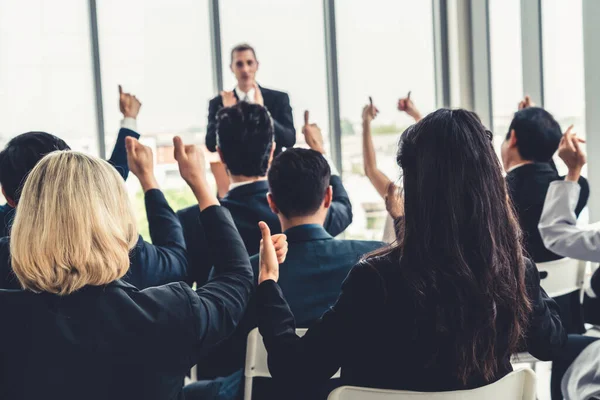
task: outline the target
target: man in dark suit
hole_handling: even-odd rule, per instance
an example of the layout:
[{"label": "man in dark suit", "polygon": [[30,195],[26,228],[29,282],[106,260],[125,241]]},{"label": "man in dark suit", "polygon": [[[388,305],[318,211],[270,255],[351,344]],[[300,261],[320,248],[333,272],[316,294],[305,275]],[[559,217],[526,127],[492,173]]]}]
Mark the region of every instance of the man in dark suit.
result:
[{"label": "man in dark suit", "polygon": [[[281,226],[277,215],[272,212],[267,201],[268,185],[266,175],[268,167],[273,156],[273,125],[266,109],[259,105],[240,102],[234,106],[221,110],[217,115],[218,133],[218,153],[227,170],[231,183],[228,193],[221,199],[221,205],[229,210],[246,246],[249,256],[258,253],[260,240],[259,221],[265,221],[274,234],[281,233]],[[205,256],[208,250],[201,245],[206,242],[199,220],[199,212],[197,207],[190,207],[177,212],[183,226],[187,245],[189,270],[188,275],[189,283],[195,282],[201,285],[206,281],[212,264],[210,259]],[[352,221],[352,206],[340,178],[334,172],[329,182],[333,190],[332,201],[323,224],[325,230],[332,236],[340,234]],[[324,154],[322,134],[318,126],[306,124],[304,131],[308,145]]]},{"label": "man in dark suit", "polygon": [[[159,188],[153,172],[153,158],[151,148],[141,145],[135,138],[129,137],[126,140],[128,168],[139,179],[145,195],[145,202],[150,234],[154,244],[146,243],[140,235],[137,243],[131,252],[131,263],[129,271],[122,279],[140,289],[185,280],[187,272],[187,260],[182,227],[177,217]],[[19,155],[35,156],[38,162],[46,154],[60,147],[60,151],[70,149],[61,139],[46,133],[38,132],[24,134],[12,140],[0,154],[0,166],[9,165],[7,159],[19,160]],[[10,266],[10,236],[0,238],[0,289],[18,289],[20,286]],[[0,182],[4,191],[4,181]],[[25,136],[25,140],[20,140],[21,136]]]},{"label": "man in dark suit", "polygon": [[[551,182],[563,179],[557,171],[552,158],[558,148],[562,135],[560,126],[550,113],[541,108],[529,106],[528,98],[520,104],[521,109],[515,115],[501,149],[502,159],[507,175],[506,179],[510,195],[517,212],[524,238],[524,247],[531,259],[538,264],[563,258],[545,247],[539,232],[538,227],[548,189]],[[579,291],[554,298],[560,307],[563,324],[569,333],[581,333],[585,331],[579,298]],[[581,191],[576,211],[577,216],[586,205],[589,195],[589,184],[582,176],[579,180]]]},{"label": "man in dark suit", "polygon": [[[205,143],[210,152],[216,152],[217,140],[217,112],[224,107],[230,107],[241,101],[262,105],[268,110],[273,120],[276,147],[274,155],[276,156],[285,148],[293,147],[296,141],[296,132],[294,127],[292,111],[288,94],[259,86],[256,82],[256,75],[259,65],[254,48],[247,44],[239,44],[231,50],[231,60],[230,69],[234,74],[238,85],[231,91],[223,91],[217,96],[210,100],[206,139]],[[211,163],[211,168],[216,180],[219,197],[223,197],[228,191],[229,182],[222,163]]]},{"label": "man in dark suit", "polygon": [[[362,256],[384,246],[384,242],[351,240],[336,240],[325,230],[324,225],[333,197],[333,190],[330,184],[331,170],[328,163],[320,152],[309,149],[294,148],[287,150],[274,159],[268,173],[269,192],[267,197],[269,206],[280,222],[283,232],[287,236],[288,250],[286,259],[280,266],[279,282],[285,295],[298,327],[308,327],[336,302],[343,282],[352,268]],[[244,366],[247,334],[257,325],[252,299],[245,316],[232,337],[198,362],[199,373],[208,377],[231,375],[224,379],[220,378],[215,381],[230,393],[235,383],[241,385],[241,374],[234,372]],[[266,381],[258,381],[255,387],[256,398],[282,398],[270,392],[275,389]],[[259,270],[259,256],[255,255],[250,258],[256,282]],[[194,388],[189,388],[189,399],[193,399]]]},{"label": "man in dark suit", "polygon": [[[61,139],[49,134],[38,135],[39,132],[30,132],[13,138],[10,143],[14,144],[5,155],[0,164],[0,183],[2,187],[2,192],[8,203],[0,206],[0,237],[8,236],[14,215],[15,206],[20,196],[19,189],[27,174],[40,159],[40,155],[44,155],[48,152],[56,150],[65,150],[69,149],[66,143]],[[123,118],[114,148],[109,161],[126,180],[129,172],[125,144],[126,137],[140,138],[137,129],[136,120],[141,107],[141,103],[136,96],[124,92],[119,84],[119,105]],[[23,148],[18,141],[23,141],[23,145],[30,150],[18,154],[12,153]],[[9,150],[9,144],[5,147]]]},{"label": "man in dark suit", "polygon": [[275,141],[276,145],[275,156],[281,152],[283,147],[289,148],[294,146],[296,139],[296,134],[293,122],[292,110],[288,94],[286,93],[261,87],[256,83],[255,76],[259,66],[255,51],[249,44],[242,44],[233,48],[231,52],[231,70],[235,75],[238,84],[233,91],[223,91],[209,102],[209,112],[206,139],[206,146],[210,151],[215,152],[217,144],[217,112],[224,107],[230,107],[242,101],[263,105],[269,112],[273,120]]}]

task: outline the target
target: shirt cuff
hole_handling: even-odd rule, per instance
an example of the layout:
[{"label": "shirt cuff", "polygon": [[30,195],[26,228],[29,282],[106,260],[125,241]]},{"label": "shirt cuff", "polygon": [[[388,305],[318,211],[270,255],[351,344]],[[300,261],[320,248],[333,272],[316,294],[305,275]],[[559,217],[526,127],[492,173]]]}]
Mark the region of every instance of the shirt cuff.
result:
[{"label": "shirt cuff", "polygon": [[129,117],[125,117],[125,118],[121,120],[121,127],[127,129],[134,131],[137,131],[137,121],[135,118]]},{"label": "shirt cuff", "polygon": [[335,165],[329,157],[325,154],[323,154],[323,156],[327,162],[329,166],[331,171],[331,175],[339,176],[340,175]]}]

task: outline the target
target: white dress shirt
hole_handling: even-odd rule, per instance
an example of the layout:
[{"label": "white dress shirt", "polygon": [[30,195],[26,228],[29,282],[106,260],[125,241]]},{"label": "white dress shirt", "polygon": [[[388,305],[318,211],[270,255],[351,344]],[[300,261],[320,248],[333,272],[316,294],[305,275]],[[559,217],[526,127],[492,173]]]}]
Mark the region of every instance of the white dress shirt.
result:
[{"label": "white dress shirt", "polygon": [[127,129],[138,132],[137,131],[137,122],[135,118],[129,117],[125,117],[125,118],[121,120],[121,127]]},{"label": "white dress shirt", "polygon": [[245,101],[249,103],[254,103],[256,91],[255,88],[252,88],[247,92],[242,91],[239,87],[240,86],[236,86],[235,90],[234,88],[236,94],[240,101]]}]

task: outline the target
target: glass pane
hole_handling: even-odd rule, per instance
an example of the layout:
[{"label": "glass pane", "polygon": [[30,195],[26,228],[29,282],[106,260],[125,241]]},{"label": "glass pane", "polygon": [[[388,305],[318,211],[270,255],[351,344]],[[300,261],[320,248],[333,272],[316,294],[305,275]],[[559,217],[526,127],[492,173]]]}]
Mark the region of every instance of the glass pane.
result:
[{"label": "glass pane", "polygon": [[29,131],[44,131],[55,134],[65,140],[72,148],[94,154],[98,153],[98,137],[96,125],[88,4],[85,0],[58,0],[50,2],[41,0],[0,1],[0,103],[0,145],[4,145],[12,136]]},{"label": "glass pane", "polygon": [[[118,105],[118,84],[122,84],[125,91],[135,94],[143,104],[138,120],[138,131],[142,134],[141,141],[153,148],[155,156],[155,170],[159,183],[172,207],[176,210],[195,203],[193,195],[179,175],[177,165],[173,157],[172,139],[173,135],[180,135],[186,143],[204,144],[209,99],[213,94],[210,36],[207,0],[103,0],[98,3],[98,18],[107,152],[112,150],[122,117]],[[137,179],[132,176],[128,183],[139,213],[140,232],[144,235],[147,224],[144,209],[143,195]]]},{"label": "glass pane", "polygon": [[[500,146],[506,135],[514,114],[518,108],[518,104],[523,96],[521,31],[521,0],[489,0],[490,49],[493,117],[493,131],[495,135],[496,150],[500,155]],[[539,99],[532,100],[539,103]]]},{"label": "glass pane", "polygon": [[423,115],[435,109],[435,96],[432,3],[427,1],[398,0],[393,2],[385,0],[374,0],[367,2],[356,0],[336,1],[336,18],[340,91],[340,107],[342,127],[342,149],[344,182],[353,203],[354,222],[346,232],[348,238],[372,239],[381,240],[386,213],[383,201],[364,174],[362,152],[361,119],[362,109],[371,95],[380,113],[371,126],[379,168],[392,180],[396,180],[400,173],[395,161],[395,157],[399,135],[414,122],[409,116],[397,110],[398,99],[405,96],[410,90],[412,99]]},{"label": "glass pane", "polygon": [[[572,124],[579,136],[585,137],[585,101],[582,14],[582,0],[545,0],[542,4],[543,63],[544,69],[544,98],[545,108],[554,115],[564,131]],[[566,173],[567,169],[560,159],[556,157],[559,172]],[[556,27],[566,27],[560,30]]]},{"label": "glass pane", "polygon": [[260,63],[257,80],[262,86],[287,92],[290,98],[297,135],[297,146],[304,143],[301,131],[304,110],[310,110],[311,121],[318,124],[321,128],[325,138],[328,138],[328,119],[323,10],[322,0],[252,0],[228,0],[220,2],[222,47],[223,51],[224,88],[232,91],[236,85],[235,77],[229,68],[231,62],[230,51],[236,44],[247,43],[255,48],[257,58]]}]

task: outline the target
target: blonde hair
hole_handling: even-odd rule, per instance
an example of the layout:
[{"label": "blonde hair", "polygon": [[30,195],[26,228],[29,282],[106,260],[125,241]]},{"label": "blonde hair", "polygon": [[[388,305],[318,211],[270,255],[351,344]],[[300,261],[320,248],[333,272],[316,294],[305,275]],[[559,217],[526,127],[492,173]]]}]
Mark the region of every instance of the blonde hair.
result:
[{"label": "blonde hair", "polygon": [[11,232],[10,245],[12,267],[23,288],[38,292],[47,292],[63,295],[70,294],[87,285],[99,286],[107,284],[124,276],[130,266],[129,251],[135,246],[138,237],[134,214],[122,178],[110,164],[98,158],[73,151],[57,151],[47,155],[35,166],[26,179]]}]

